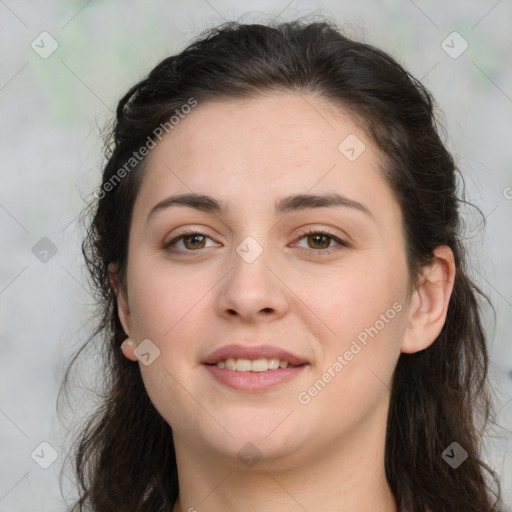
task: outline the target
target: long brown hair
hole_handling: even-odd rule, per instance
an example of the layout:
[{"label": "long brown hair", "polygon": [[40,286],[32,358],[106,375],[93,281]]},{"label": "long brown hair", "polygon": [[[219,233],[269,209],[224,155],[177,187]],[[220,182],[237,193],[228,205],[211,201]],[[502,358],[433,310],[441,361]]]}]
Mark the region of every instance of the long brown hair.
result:
[{"label": "long brown hair", "polygon": [[[80,495],[72,510],[146,512],[171,511],[178,494],[177,469],[171,429],[150,402],[138,367],[123,356],[119,347],[126,337],[118,317],[115,296],[109,282],[108,263],[117,262],[121,286],[125,281],[128,241],[133,206],[144,171],[146,158],[127,168],[134,151],[151,141],[159,143],[154,131],[192,98],[201,103],[214,99],[250,98],[276,91],[313,92],[349,112],[387,157],[381,170],[395,195],[403,214],[408,266],[413,286],[438,245],[448,245],[455,254],[456,277],[444,327],[434,344],[417,354],[401,354],[395,369],[387,427],[385,471],[399,511],[482,512],[497,511],[501,503],[498,476],[480,458],[482,428],[490,421],[491,408],[486,337],[482,321],[482,307],[488,299],[468,276],[460,216],[460,173],[440,137],[431,93],[390,56],[371,45],[349,39],[331,22],[300,22],[267,25],[228,23],[205,32],[182,52],[165,59],[120,99],[113,125],[106,142],[106,161],[101,189],[84,213],[87,229],[82,249],[100,310],[97,327],[87,343],[98,342],[102,356],[101,374],[104,380],[100,403],[78,435],[74,461]],[[469,456],[456,470],[446,463],[441,454],[452,442],[457,442]],[[85,345],[70,362],[63,384],[67,386],[69,373]]]}]

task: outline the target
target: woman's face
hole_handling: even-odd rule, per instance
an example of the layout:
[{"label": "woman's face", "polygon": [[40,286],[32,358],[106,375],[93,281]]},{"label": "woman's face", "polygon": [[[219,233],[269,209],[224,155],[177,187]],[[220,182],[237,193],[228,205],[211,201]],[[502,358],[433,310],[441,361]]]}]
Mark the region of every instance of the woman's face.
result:
[{"label": "woman's face", "polygon": [[[148,394],[173,431],[178,457],[187,450],[212,460],[243,464],[246,456],[269,458],[286,466],[312,456],[323,456],[336,446],[356,446],[357,439],[371,431],[383,437],[392,377],[406,331],[408,277],[400,208],[379,170],[384,158],[357,125],[316,95],[277,94],[256,99],[199,104],[151,151],[144,180],[134,205],[127,269],[127,300],[120,300],[119,311],[126,331],[137,345],[146,340],[135,352],[125,348],[125,354],[139,363]],[[169,202],[170,196],[191,195],[209,196],[208,208]],[[302,364],[296,368],[272,369],[283,360]],[[318,197],[300,201],[292,197],[301,195]],[[205,364],[220,359],[227,367]]]}]

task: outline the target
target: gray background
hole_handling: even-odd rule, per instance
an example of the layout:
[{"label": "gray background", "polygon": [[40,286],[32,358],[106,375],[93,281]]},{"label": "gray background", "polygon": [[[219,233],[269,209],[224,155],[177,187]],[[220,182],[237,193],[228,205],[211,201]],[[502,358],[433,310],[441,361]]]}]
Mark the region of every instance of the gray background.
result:
[{"label": "gray background", "polygon": [[[510,279],[512,206],[512,81],[512,4],[510,0],[448,1],[267,1],[235,2],[223,0],[163,1],[30,1],[0,0],[0,62],[1,154],[0,219],[3,257],[0,262],[0,333],[1,337],[0,398],[0,512],[65,510],[57,481],[69,437],[70,408],[59,421],[55,408],[58,389],[69,356],[89,333],[94,312],[85,282],[77,217],[93,187],[99,183],[102,158],[99,132],[121,95],[164,57],[183,48],[190,39],[204,29],[226,20],[241,19],[247,22],[264,22],[275,17],[283,21],[311,13],[329,15],[345,28],[348,35],[370,42],[391,53],[433,92],[443,113],[449,143],[465,176],[468,197],[481,209],[486,218],[485,232],[480,218],[469,207],[466,212],[467,240],[476,280],[495,302],[497,322],[489,315],[491,376],[496,392],[496,419],[502,426],[486,433],[487,460],[501,474],[507,504],[512,504],[512,355],[510,339],[512,324],[512,283]],[[78,417],[91,405],[84,392],[77,387],[74,399]],[[92,356],[84,362],[83,373],[90,376],[97,365]],[[39,465],[52,462],[52,449],[39,443],[47,442],[56,450],[57,460],[46,470]],[[50,56],[52,41],[41,32],[47,31],[59,46]],[[454,58],[468,43],[467,51]],[[65,477],[65,488],[72,489]]]}]

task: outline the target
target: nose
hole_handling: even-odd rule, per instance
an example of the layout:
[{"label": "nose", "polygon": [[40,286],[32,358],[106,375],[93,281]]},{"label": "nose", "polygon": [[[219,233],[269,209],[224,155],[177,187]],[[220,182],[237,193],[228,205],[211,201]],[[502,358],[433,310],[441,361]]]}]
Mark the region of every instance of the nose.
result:
[{"label": "nose", "polygon": [[233,265],[227,275],[219,292],[216,304],[218,314],[230,318],[236,317],[248,323],[254,323],[260,321],[266,322],[275,320],[285,315],[289,307],[289,299],[288,290],[277,262],[271,262],[271,251],[264,249],[254,258],[260,251],[255,252],[255,247],[250,244],[246,245],[242,243],[233,254]]}]

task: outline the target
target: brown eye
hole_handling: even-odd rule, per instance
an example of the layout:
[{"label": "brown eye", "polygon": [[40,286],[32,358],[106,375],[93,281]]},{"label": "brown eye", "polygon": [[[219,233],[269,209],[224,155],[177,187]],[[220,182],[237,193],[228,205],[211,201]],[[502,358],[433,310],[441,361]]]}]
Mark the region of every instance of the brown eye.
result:
[{"label": "brown eye", "polygon": [[[309,250],[309,254],[316,256],[328,255],[332,253],[343,249],[344,248],[350,247],[350,245],[335,235],[329,232],[320,230],[311,229],[301,234],[303,235],[298,240],[306,239],[307,247],[304,248]],[[332,242],[336,242],[334,246],[330,246]]]},{"label": "brown eye", "polygon": [[[206,239],[211,238],[199,232],[187,232],[180,235],[174,238],[169,242],[165,244],[163,248],[171,252],[176,253],[180,253],[193,252],[199,249],[203,249],[205,246]],[[182,247],[175,248],[180,244],[182,244]]]},{"label": "brown eye", "polygon": [[331,241],[329,236],[322,234],[316,234],[312,235],[308,235],[307,238],[308,242],[317,247],[313,247],[311,248],[320,249],[324,249],[329,247]]},{"label": "brown eye", "polygon": [[185,247],[192,250],[194,249],[203,248],[204,246],[205,237],[202,235],[196,234],[192,234],[194,235],[189,235],[182,237]]}]

